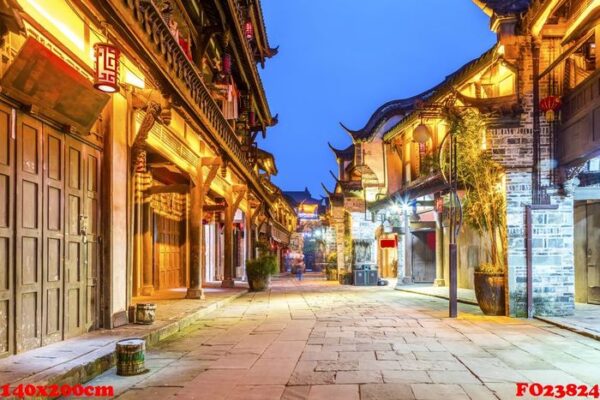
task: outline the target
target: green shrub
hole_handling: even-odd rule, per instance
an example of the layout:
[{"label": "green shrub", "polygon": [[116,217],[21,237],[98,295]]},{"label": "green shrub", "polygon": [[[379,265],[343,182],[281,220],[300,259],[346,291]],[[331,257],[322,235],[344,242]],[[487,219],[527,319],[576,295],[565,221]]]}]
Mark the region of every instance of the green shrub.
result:
[{"label": "green shrub", "polygon": [[278,272],[277,264],[275,256],[268,253],[266,253],[255,259],[246,261],[246,270],[247,276],[249,280],[260,279],[264,279]]}]

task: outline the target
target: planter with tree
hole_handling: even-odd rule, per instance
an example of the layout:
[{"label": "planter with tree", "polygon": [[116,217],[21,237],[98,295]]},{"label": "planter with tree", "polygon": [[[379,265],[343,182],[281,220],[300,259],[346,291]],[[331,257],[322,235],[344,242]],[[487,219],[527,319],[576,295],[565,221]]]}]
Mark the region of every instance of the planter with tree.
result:
[{"label": "planter with tree", "polygon": [[246,261],[246,271],[249,287],[251,291],[263,291],[268,289],[270,284],[271,276],[278,272],[276,256],[271,253],[266,246],[259,246],[259,255],[257,258]]},{"label": "planter with tree", "polygon": [[446,112],[446,119],[449,124],[449,131],[457,142],[457,172],[459,184],[465,193],[463,199],[463,220],[480,235],[484,261],[475,269],[474,288],[479,306],[486,315],[505,315],[505,278],[507,259],[506,199],[503,186],[504,168],[492,158],[492,154],[487,149],[485,139],[486,125],[484,116],[472,109],[464,109],[448,108]]}]

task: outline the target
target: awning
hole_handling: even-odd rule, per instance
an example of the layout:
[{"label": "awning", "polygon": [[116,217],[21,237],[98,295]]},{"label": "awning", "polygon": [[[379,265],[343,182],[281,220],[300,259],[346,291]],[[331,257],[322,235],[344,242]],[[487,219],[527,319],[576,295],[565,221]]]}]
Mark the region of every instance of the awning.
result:
[{"label": "awning", "polygon": [[286,229],[278,223],[276,221],[272,221],[270,225],[270,232],[272,239],[284,245],[289,245],[290,241],[290,234],[287,229]]},{"label": "awning", "polygon": [[90,130],[111,97],[93,88],[92,82],[38,41],[29,37],[0,81],[1,91],[7,95],[26,105],[34,105],[39,109],[40,113],[58,122],[74,128],[84,134],[88,134]]},{"label": "awning", "polygon": [[376,212],[391,205],[395,200],[410,201],[427,195],[445,191],[445,190],[449,189],[449,186],[443,177],[441,173],[438,173],[419,178],[411,183],[406,187],[390,195],[385,198],[369,204],[368,209],[371,211]]}]

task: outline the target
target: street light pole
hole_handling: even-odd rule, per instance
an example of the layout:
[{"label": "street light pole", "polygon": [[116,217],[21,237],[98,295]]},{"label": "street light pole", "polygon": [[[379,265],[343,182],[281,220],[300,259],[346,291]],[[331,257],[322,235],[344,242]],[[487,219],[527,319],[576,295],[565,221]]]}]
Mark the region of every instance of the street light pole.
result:
[{"label": "street light pole", "polygon": [[450,231],[449,250],[449,318],[456,318],[458,313],[457,282],[458,269],[457,250],[457,238],[459,226],[459,222],[457,218],[457,212],[460,208],[460,200],[457,194],[457,182],[458,178],[457,167],[457,144],[452,132],[448,132],[450,143],[450,170],[448,182],[450,187],[450,222],[449,227]]},{"label": "street light pole", "polygon": [[[457,162],[458,148],[455,133],[448,131],[444,137],[439,147],[439,164],[441,173],[449,188],[450,193],[449,206],[449,308],[449,318],[456,318],[458,313],[458,299],[457,292],[458,280],[457,278],[458,272],[457,238],[462,222],[462,209],[460,200],[457,193],[458,183],[458,175]],[[426,143],[431,138],[431,134],[425,124],[422,121],[413,134],[413,140],[419,143]],[[443,155],[443,149],[446,141],[449,141],[449,173],[447,177],[444,171],[442,159]]]}]

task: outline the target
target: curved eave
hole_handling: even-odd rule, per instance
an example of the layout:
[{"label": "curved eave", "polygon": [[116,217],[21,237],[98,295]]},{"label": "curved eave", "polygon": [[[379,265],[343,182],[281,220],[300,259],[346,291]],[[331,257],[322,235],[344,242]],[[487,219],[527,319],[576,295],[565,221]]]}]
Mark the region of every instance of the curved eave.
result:
[{"label": "curved eave", "polygon": [[341,160],[347,160],[345,161],[352,160],[354,157],[354,146],[352,145],[345,149],[338,149],[332,146],[330,142],[327,143],[329,147],[335,155],[336,159]]},{"label": "curved eave", "polygon": [[403,116],[407,113],[413,110],[418,102],[426,100],[432,90],[428,90],[415,96],[408,98],[390,101],[381,106],[372,114],[367,123],[362,129],[356,130],[350,129],[340,122],[341,127],[350,135],[354,142],[363,142],[372,140],[380,127],[392,118],[396,116]]},{"label": "curved eave", "polygon": [[[475,74],[479,72],[491,62],[495,61],[498,45],[497,43],[480,57],[466,64],[453,73],[446,77],[444,81],[426,93],[430,93],[429,97],[426,101],[426,103],[432,104],[447,96],[453,92],[455,87],[462,84]],[[384,140],[390,140],[399,134],[411,123],[419,116],[417,110],[413,110],[400,121],[386,132],[384,134]]]}]

